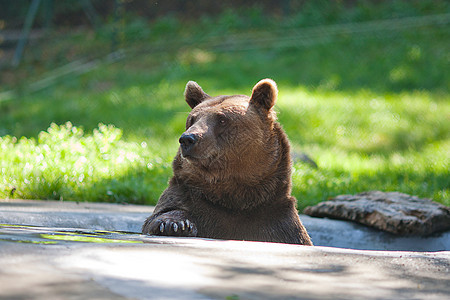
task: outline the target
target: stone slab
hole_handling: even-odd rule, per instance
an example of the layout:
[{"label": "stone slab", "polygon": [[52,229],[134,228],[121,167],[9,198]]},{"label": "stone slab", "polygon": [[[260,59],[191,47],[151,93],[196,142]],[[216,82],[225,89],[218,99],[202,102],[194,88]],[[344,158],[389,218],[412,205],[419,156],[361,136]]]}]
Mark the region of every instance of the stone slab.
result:
[{"label": "stone slab", "polygon": [[327,217],[352,221],[385,231],[393,234],[405,236],[426,236],[431,234],[450,230],[450,208],[428,199],[397,192],[391,192],[371,191],[353,195],[340,195],[331,199],[305,209],[305,213],[314,217]]}]

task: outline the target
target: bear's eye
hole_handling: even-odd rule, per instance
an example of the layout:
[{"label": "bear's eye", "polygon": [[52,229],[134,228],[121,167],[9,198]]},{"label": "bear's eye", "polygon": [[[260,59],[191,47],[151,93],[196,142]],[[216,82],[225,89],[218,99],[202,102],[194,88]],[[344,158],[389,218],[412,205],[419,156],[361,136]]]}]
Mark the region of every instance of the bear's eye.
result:
[{"label": "bear's eye", "polygon": [[228,119],[223,115],[218,115],[218,123],[221,125],[223,125],[227,124]]}]

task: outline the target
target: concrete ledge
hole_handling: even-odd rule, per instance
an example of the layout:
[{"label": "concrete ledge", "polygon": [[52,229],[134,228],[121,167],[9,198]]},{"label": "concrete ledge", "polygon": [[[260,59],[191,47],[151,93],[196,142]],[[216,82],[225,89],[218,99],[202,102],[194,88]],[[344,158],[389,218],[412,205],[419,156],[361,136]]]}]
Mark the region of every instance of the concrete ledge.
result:
[{"label": "concrete ledge", "polygon": [[[450,294],[450,252],[429,253],[355,250],[325,247],[314,247],[269,243],[209,240],[194,238],[171,238],[130,235],[125,240],[138,243],[88,243],[72,240],[59,240],[57,244],[23,243],[0,241],[0,281],[2,285],[0,299],[68,299],[228,299],[444,299]],[[26,240],[32,235],[49,234],[49,228],[27,230],[10,228],[8,234],[16,236],[17,240]],[[53,229],[60,234],[69,229]]]},{"label": "concrete ledge", "polygon": [[[373,251],[314,246],[305,246],[284,244],[187,238],[152,237],[123,231],[137,231],[142,221],[152,211],[150,207],[103,204],[54,202],[15,201],[0,203],[0,243],[0,299],[446,299],[450,294],[450,252]],[[321,240],[330,243],[350,243],[352,237],[362,244],[368,234],[374,236],[380,232],[360,228],[355,224],[339,221],[301,217],[316,243]]]}]

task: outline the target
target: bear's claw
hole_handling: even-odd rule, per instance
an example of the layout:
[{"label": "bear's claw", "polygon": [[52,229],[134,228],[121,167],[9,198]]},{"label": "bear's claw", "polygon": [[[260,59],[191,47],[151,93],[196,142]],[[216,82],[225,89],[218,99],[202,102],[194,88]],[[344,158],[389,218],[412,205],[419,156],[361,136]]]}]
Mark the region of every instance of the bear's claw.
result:
[{"label": "bear's claw", "polygon": [[187,219],[181,211],[173,211],[162,214],[153,219],[149,218],[145,223],[143,227],[143,233],[146,234],[153,235],[176,236],[197,236],[197,229],[194,223]]},{"label": "bear's claw", "polygon": [[180,223],[179,223],[181,231],[184,231],[185,229],[185,225],[184,221],[180,221]]}]

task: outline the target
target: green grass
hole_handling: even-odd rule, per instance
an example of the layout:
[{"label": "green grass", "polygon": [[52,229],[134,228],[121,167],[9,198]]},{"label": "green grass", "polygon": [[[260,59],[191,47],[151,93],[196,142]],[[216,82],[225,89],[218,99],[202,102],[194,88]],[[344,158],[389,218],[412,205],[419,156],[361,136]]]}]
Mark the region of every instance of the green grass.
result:
[{"label": "green grass", "polygon": [[[395,0],[394,7],[369,9],[359,6],[352,10],[310,10],[284,21],[263,22],[261,15],[254,11],[250,20],[240,15],[228,12],[216,21],[205,18],[198,24],[183,24],[170,17],[149,26],[141,20],[125,28],[128,57],[114,64],[106,65],[80,76],[66,76],[56,84],[35,93],[26,92],[27,83],[39,77],[43,71],[68,58],[67,49],[76,43],[71,58],[109,48],[106,33],[89,33],[86,45],[81,44],[83,31],[58,38],[34,48],[25,59],[25,65],[13,73],[17,77],[2,86],[18,89],[19,93],[11,101],[0,103],[0,198],[8,197],[119,202],[155,204],[171,175],[171,160],[175,154],[189,109],[183,98],[184,85],[189,80],[196,80],[210,95],[231,94],[250,94],[253,86],[260,78],[270,77],[277,81],[280,90],[277,108],[279,119],[291,140],[293,151],[307,153],[320,167],[315,169],[299,161],[295,161],[293,173],[293,193],[299,201],[299,209],[339,194],[360,192],[370,190],[399,191],[433,199],[449,206],[450,119],[449,72],[449,47],[450,33],[447,27],[427,26],[380,37],[338,36],[303,47],[292,45],[278,45],[276,41],[265,47],[244,51],[220,51],[200,42],[204,33],[226,37],[235,34],[257,35],[265,25],[273,31],[295,26],[311,26],[344,21],[366,21],[371,19],[450,12],[448,5],[440,2],[439,10],[427,6],[425,0],[410,6]],[[152,52],[147,44],[159,40],[163,36],[191,40],[182,47],[171,47],[162,52]],[[36,75],[23,77],[28,72]]]},{"label": "green grass", "polygon": [[154,154],[145,142],[137,143],[127,142],[122,139],[122,131],[111,125],[107,126],[102,124],[90,134],[84,134],[83,130],[74,126],[69,122],[60,126],[54,124],[46,131],[41,132],[37,139],[31,138],[22,138],[18,140],[14,137],[7,136],[0,139],[2,180],[2,197],[14,197],[36,199],[45,199],[139,203],[144,203],[150,199],[156,199],[170,174],[170,159]]}]

